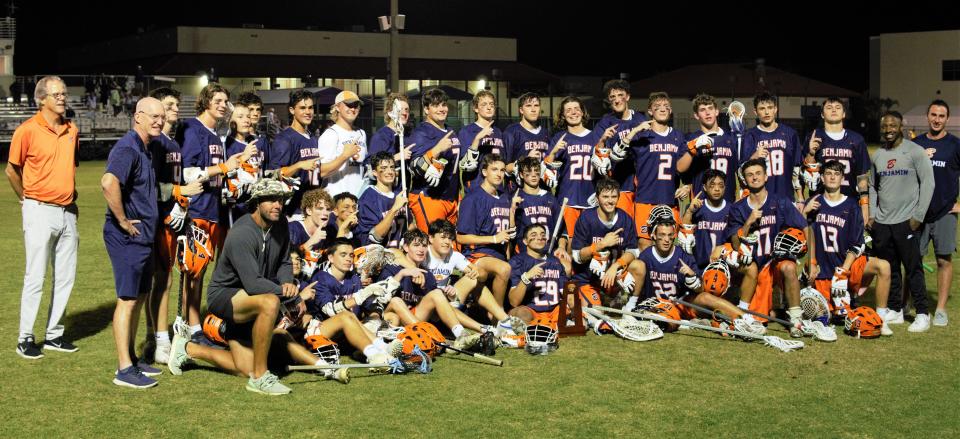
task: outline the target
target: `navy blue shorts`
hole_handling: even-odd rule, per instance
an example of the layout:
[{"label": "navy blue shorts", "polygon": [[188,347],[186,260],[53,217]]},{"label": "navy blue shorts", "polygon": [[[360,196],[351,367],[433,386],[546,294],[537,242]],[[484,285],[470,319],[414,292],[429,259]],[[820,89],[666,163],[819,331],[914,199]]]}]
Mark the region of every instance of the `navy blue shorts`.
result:
[{"label": "navy blue shorts", "polygon": [[153,276],[153,250],[151,246],[133,242],[127,236],[114,232],[105,231],[103,237],[107,252],[111,261],[114,275],[116,294],[118,298],[127,299],[135,299],[141,294],[147,294],[151,291]]}]

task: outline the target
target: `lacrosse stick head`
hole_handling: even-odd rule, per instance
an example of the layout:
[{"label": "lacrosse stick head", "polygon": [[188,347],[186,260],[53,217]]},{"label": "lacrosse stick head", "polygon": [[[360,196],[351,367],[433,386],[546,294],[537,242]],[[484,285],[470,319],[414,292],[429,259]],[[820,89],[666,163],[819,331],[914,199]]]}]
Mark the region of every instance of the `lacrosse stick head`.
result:
[{"label": "lacrosse stick head", "polygon": [[763,340],[765,345],[773,347],[783,352],[789,352],[801,349],[805,346],[805,342],[798,340],[787,340],[774,336],[763,336]]},{"label": "lacrosse stick head", "polygon": [[844,322],[845,332],[852,336],[859,338],[867,338],[867,339],[880,337],[883,324],[883,320],[874,309],[866,306],[861,306],[847,313]]},{"label": "lacrosse stick head", "polygon": [[202,330],[204,335],[211,341],[219,345],[226,346],[227,344],[225,335],[227,330],[226,322],[220,318],[212,314],[207,314],[202,323]]},{"label": "lacrosse stick head", "polygon": [[333,365],[340,363],[340,352],[337,344],[325,336],[318,334],[305,336],[305,341],[309,350],[320,359],[328,364]]},{"label": "lacrosse stick head", "polygon": [[528,324],[525,330],[525,350],[532,355],[546,355],[554,350],[558,347],[558,333],[555,322],[552,321],[545,317],[539,316]]},{"label": "lacrosse stick head", "polygon": [[362,279],[373,279],[381,272],[384,266],[395,263],[395,255],[381,245],[373,244],[361,247],[354,248],[354,270],[360,275]]},{"label": "lacrosse stick head", "polygon": [[726,112],[729,119],[729,127],[732,132],[736,134],[740,134],[744,132],[744,125],[743,118],[747,109],[744,104],[738,101],[733,101],[727,108]]},{"label": "lacrosse stick head", "polygon": [[[670,320],[680,321],[681,317],[679,309],[675,304],[668,300],[656,297],[650,297],[638,304],[638,309],[644,312],[657,315]],[[655,323],[665,332],[674,332],[679,328],[679,324],[659,321]]]},{"label": "lacrosse stick head", "polygon": [[178,238],[178,252],[181,256],[178,260],[178,267],[182,273],[186,273],[195,279],[199,279],[210,260],[212,255],[209,246],[209,235],[205,230],[191,222],[189,229],[189,233],[185,236]]},{"label": "lacrosse stick head", "polygon": [[826,299],[819,291],[812,287],[807,286],[801,289],[800,294],[800,306],[803,312],[802,318],[805,320],[819,321],[825,324],[829,324],[830,309],[829,304]]},{"label": "lacrosse stick head", "polygon": [[608,320],[615,333],[628,340],[641,342],[655,340],[663,337],[662,329],[653,322],[648,320],[640,320],[628,315],[624,315],[620,320]]},{"label": "lacrosse stick head", "polygon": [[801,229],[795,228],[787,228],[777,234],[774,239],[773,248],[773,254],[774,258],[783,259],[789,259],[796,260],[803,257],[807,253],[807,249],[805,233]]},{"label": "lacrosse stick head", "polygon": [[402,113],[402,103],[403,101],[399,99],[395,99],[391,108],[388,113],[388,117],[392,120],[396,122],[397,132],[399,135],[403,135],[404,126],[400,118]]},{"label": "lacrosse stick head", "polygon": [[717,260],[708,264],[703,272],[702,278],[703,288],[705,292],[721,297],[727,292],[730,282],[731,275],[727,264],[722,260]]},{"label": "lacrosse stick head", "polygon": [[400,374],[408,372],[415,372],[425,374],[432,371],[432,359],[429,354],[419,349],[419,347],[415,347],[409,354],[404,354],[397,358],[391,361],[390,373],[395,374]]}]

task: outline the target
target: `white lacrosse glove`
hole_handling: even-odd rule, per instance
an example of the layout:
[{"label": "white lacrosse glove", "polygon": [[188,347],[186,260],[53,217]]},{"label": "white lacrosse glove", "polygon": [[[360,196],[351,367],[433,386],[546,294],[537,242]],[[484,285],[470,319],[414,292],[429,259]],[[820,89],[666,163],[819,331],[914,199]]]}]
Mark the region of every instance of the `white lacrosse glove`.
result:
[{"label": "white lacrosse glove", "polygon": [[558,171],[562,163],[554,161],[543,161],[541,164],[541,179],[548,188],[555,189],[558,184]]},{"label": "white lacrosse glove", "polygon": [[621,268],[618,272],[616,278],[617,285],[621,288],[624,293],[628,294],[632,294],[634,289],[635,284],[635,280],[628,270]]},{"label": "white lacrosse glove", "polygon": [[837,309],[842,309],[850,305],[851,299],[848,288],[849,286],[848,282],[849,272],[842,267],[836,267],[835,272],[831,280],[831,294],[834,304]]},{"label": "white lacrosse glove", "polygon": [[795,190],[799,190],[803,187],[800,181],[800,176],[801,172],[799,167],[794,167],[793,170],[792,181],[793,189]]},{"label": "white lacrosse glove", "polygon": [[702,134],[695,139],[687,144],[688,150],[692,156],[710,157],[714,151],[712,150],[714,141],[713,137],[707,134]]},{"label": "white lacrosse glove", "polygon": [[431,187],[436,187],[440,184],[440,179],[448,162],[445,158],[437,158],[432,161],[430,166],[425,173],[424,178]]},{"label": "white lacrosse glove", "polygon": [[609,265],[609,261],[610,251],[598,251],[600,252],[595,252],[589,264],[589,270],[598,277],[602,277],[606,272]]},{"label": "white lacrosse glove", "polygon": [[596,193],[592,193],[588,198],[587,202],[589,207],[597,207],[598,205],[598,199],[596,195]]},{"label": "white lacrosse glove", "polygon": [[600,146],[595,148],[590,160],[591,164],[599,175],[607,175],[611,169],[612,165],[610,157],[610,149],[602,146]]},{"label": "white lacrosse glove", "polygon": [[479,152],[480,151],[468,148],[466,153],[463,157],[460,162],[460,169],[467,172],[471,172],[476,171],[478,166]]},{"label": "white lacrosse glove", "polygon": [[694,237],[694,233],[696,229],[696,225],[690,224],[682,224],[677,237],[678,244],[686,253],[693,255],[694,249],[696,242]]},{"label": "white lacrosse glove", "polygon": [[299,177],[281,177],[280,181],[286,186],[288,190],[292,192],[296,192],[299,190],[301,182]]},{"label": "white lacrosse glove", "polygon": [[241,167],[237,169],[236,174],[237,179],[240,185],[249,185],[254,183],[258,180],[257,175],[257,169],[244,163],[243,163]]},{"label": "white lacrosse glove", "polygon": [[690,290],[696,290],[702,286],[702,283],[699,277],[695,275],[684,275],[684,283],[686,287]]},{"label": "white lacrosse glove", "polygon": [[301,261],[301,274],[305,279],[310,279],[315,271],[316,271],[321,254],[320,252],[311,250],[306,250],[304,255]]},{"label": "white lacrosse glove", "polygon": [[619,162],[624,160],[628,153],[628,145],[619,142],[610,150],[610,157],[611,161],[615,162]]},{"label": "white lacrosse glove", "polygon": [[187,209],[182,206],[178,203],[174,203],[174,205],[164,222],[173,232],[179,232],[183,230],[187,213]]},{"label": "white lacrosse glove", "polygon": [[820,163],[810,163],[805,165],[802,174],[803,179],[808,189],[812,192],[816,191],[819,185],[820,181]]}]

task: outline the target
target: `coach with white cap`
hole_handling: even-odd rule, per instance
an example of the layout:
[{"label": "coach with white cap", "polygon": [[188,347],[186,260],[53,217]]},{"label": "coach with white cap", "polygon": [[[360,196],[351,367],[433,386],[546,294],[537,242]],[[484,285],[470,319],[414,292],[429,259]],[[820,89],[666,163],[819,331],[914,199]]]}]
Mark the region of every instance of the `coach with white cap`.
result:
[{"label": "coach with white cap", "polygon": [[344,192],[349,192],[358,198],[369,183],[363,178],[364,172],[363,163],[367,154],[367,140],[365,131],[354,128],[354,123],[358,117],[362,103],[359,97],[352,91],[344,90],[337,95],[329,115],[335,123],[321,135],[318,142],[321,163],[330,163],[342,155],[346,145],[355,144],[359,149],[358,153],[344,162],[340,167],[324,177],[324,187],[332,197]]}]

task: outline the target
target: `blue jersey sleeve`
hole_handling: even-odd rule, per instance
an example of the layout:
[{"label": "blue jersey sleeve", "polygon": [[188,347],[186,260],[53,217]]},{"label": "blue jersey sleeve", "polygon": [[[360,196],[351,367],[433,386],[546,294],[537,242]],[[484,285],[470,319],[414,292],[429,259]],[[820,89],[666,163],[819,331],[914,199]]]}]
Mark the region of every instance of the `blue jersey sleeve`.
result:
[{"label": "blue jersey sleeve", "polygon": [[272,149],[268,159],[268,164],[267,169],[276,170],[296,163],[295,150],[294,145],[292,145],[288,136],[284,135],[277,135],[272,145]]},{"label": "blue jersey sleeve", "polygon": [[136,164],[138,157],[137,151],[130,147],[115,147],[109,153],[105,172],[114,175],[119,181],[121,187],[128,187],[133,183],[129,181],[131,172],[137,168]]}]

